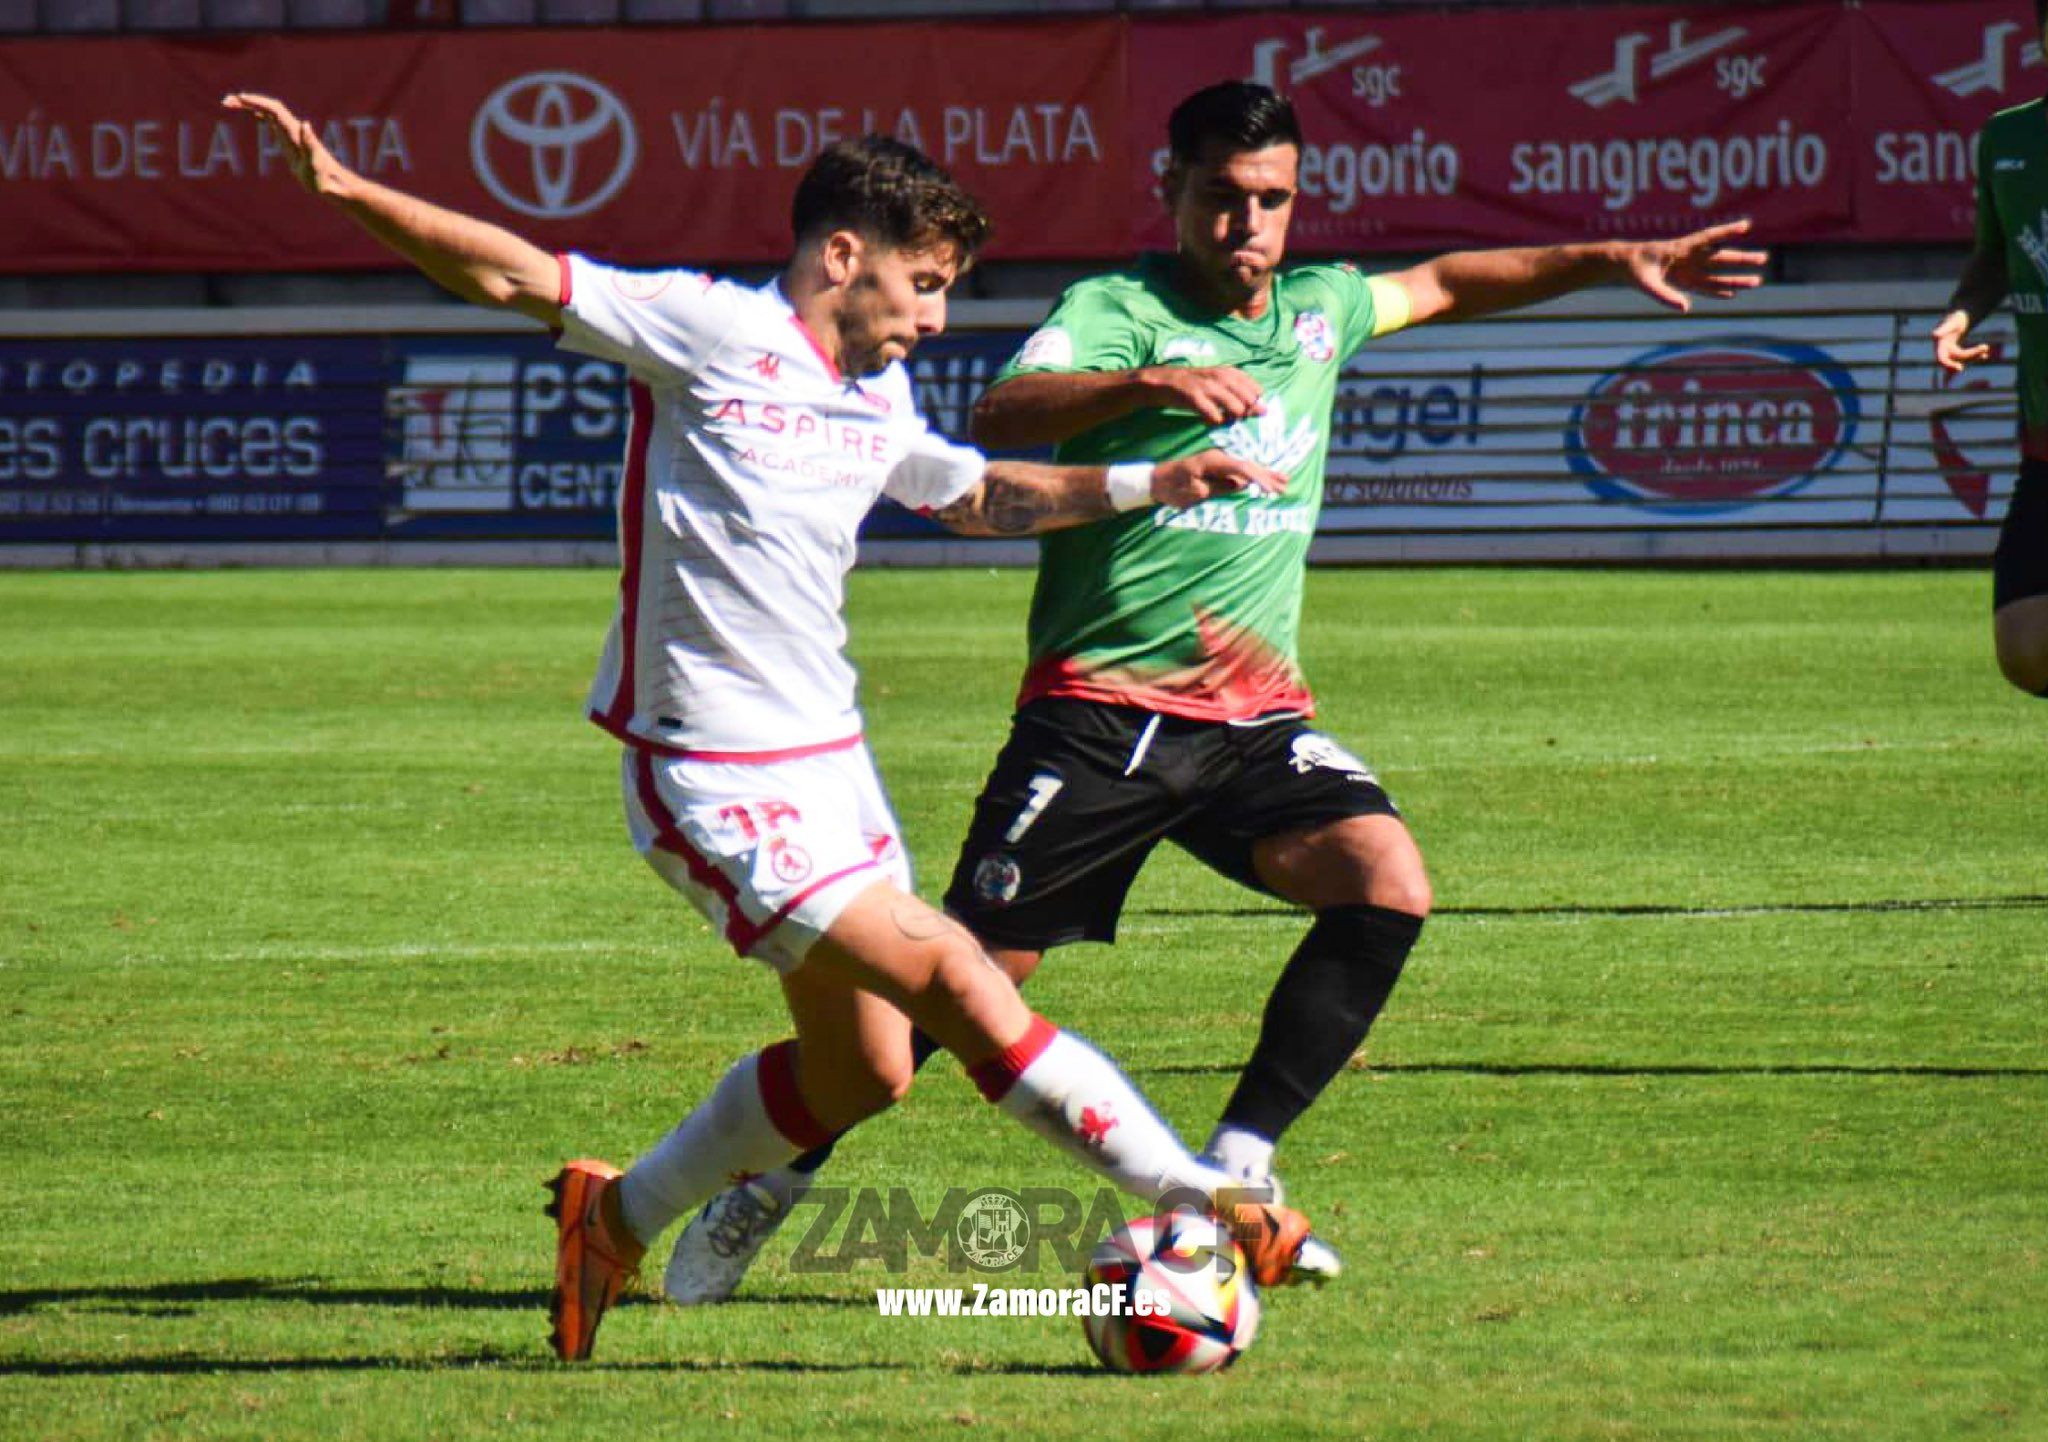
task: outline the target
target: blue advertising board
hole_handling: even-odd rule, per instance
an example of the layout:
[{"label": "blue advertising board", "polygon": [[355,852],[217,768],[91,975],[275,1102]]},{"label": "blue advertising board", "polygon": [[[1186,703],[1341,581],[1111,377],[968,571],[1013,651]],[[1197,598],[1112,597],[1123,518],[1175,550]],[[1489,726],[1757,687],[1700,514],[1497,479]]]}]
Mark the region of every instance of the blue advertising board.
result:
[{"label": "blue advertising board", "polygon": [[137,341],[25,341],[0,343],[0,539],[21,541],[194,540],[370,537],[380,532],[385,478],[383,427],[376,403],[382,384],[381,343],[373,338],[247,339],[197,338]]},{"label": "blue advertising board", "polygon": [[[610,539],[628,414],[623,367],[558,349],[545,334],[0,342],[0,542]],[[974,401],[1019,340],[1007,330],[938,337],[919,348],[913,367],[921,408],[935,428],[962,439]],[[868,520],[868,535],[932,535],[934,524],[885,501]]]},{"label": "blue advertising board", "polygon": [[478,335],[442,338],[402,337],[392,341],[383,399],[383,415],[392,484],[385,520],[392,538],[607,538],[615,533],[614,513],[628,419],[624,367],[558,349],[545,335]]}]

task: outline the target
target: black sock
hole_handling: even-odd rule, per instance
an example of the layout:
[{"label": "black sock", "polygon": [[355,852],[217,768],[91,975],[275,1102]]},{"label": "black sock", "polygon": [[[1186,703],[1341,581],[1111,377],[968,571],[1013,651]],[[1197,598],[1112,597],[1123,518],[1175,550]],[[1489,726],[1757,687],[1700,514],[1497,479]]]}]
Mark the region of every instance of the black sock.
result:
[{"label": "black sock", "polygon": [[[826,1142],[796,1158],[789,1165],[792,1170],[805,1174],[813,1173],[830,1158],[838,1140],[847,1133],[843,1129]],[[914,1069],[920,1069],[934,1055],[942,1050],[938,1043],[920,1029],[914,1028],[911,1040]]]},{"label": "black sock", "polygon": [[1274,1141],[1320,1094],[1357,1050],[1398,980],[1406,958],[1423,928],[1424,917],[1367,904],[1323,909],[1285,967],[1265,1006],[1259,1040],[1221,1117],[1222,1125],[1247,1129]]}]

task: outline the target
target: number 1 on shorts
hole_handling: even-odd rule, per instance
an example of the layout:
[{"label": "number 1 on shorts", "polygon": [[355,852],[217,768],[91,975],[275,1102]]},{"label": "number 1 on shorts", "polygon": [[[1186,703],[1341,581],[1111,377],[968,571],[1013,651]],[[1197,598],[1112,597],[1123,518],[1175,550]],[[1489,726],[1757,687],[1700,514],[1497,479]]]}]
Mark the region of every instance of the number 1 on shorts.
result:
[{"label": "number 1 on shorts", "polygon": [[1064,779],[1051,773],[1038,773],[1028,783],[1030,797],[1004,835],[1004,841],[1009,845],[1020,841],[1064,786]]}]

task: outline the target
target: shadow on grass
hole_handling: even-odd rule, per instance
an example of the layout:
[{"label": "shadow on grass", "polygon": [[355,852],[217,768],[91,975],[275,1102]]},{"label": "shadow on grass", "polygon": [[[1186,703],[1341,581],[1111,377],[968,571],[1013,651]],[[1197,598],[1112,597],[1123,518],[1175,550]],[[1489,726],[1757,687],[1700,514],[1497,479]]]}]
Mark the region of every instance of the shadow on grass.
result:
[{"label": "shadow on grass", "polygon": [[974,1362],[958,1364],[950,1369],[955,1375],[966,1376],[992,1375],[1005,1376],[1037,1376],[1042,1377],[1116,1379],[1123,1375],[1093,1363],[1038,1364],[1015,1362],[994,1364]]},{"label": "shadow on grass", "polygon": [[839,1362],[786,1359],[732,1360],[682,1359],[651,1361],[561,1363],[550,1357],[484,1351],[439,1357],[363,1356],[259,1358],[214,1358],[187,1354],[122,1358],[0,1361],[0,1377],[195,1376],[213,1374],[291,1374],[383,1371],[398,1372],[434,1372],[484,1369],[519,1372],[557,1371],[680,1374],[828,1374],[902,1371],[904,1365],[891,1362]]},{"label": "shadow on grass", "polygon": [[[286,1302],[319,1306],[522,1311],[544,1316],[551,1294],[543,1289],[492,1289],[433,1286],[405,1288],[335,1287],[310,1277],[228,1278],[218,1280],[0,1291],[0,1316],[21,1315],[45,1308],[75,1307],[114,1315],[178,1316],[195,1314],[202,1305],[241,1302]],[[484,1350],[443,1356],[213,1357],[188,1353],[89,1358],[0,1358],[0,1377],[61,1377],[352,1372],[363,1371],[432,1372],[472,1369],[547,1371],[567,1366],[542,1352]],[[641,1373],[836,1373],[900,1371],[904,1363],[811,1361],[800,1359],[705,1359],[688,1357],[656,1361],[600,1361],[574,1364],[575,1369]],[[743,1298],[727,1305],[736,1308],[809,1306],[872,1309],[873,1299],[864,1295],[785,1293]],[[621,1307],[659,1306],[657,1298],[635,1295],[621,1300]]]},{"label": "shadow on grass", "polygon": [[467,1310],[546,1310],[551,1294],[545,1289],[496,1290],[435,1286],[408,1288],[340,1288],[325,1286],[316,1278],[243,1278],[121,1286],[0,1290],[0,1317],[52,1306],[104,1303],[107,1310],[132,1310],[155,1314],[170,1313],[193,1304],[241,1301],[291,1301],[317,1305],[440,1308]]},{"label": "shadow on grass", "polygon": [[[232,1278],[202,1281],[0,1291],[0,1316],[17,1315],[43,1308],[82,1305],[95,1311],[146,1316],[189,1315],[201,1304],[250,1301],[299,1303],[318,1306],[546,1312],[552,1294],[546,1289],[494,1289],[442,1286],[368,1288],[331,1286],[312,1278]],[[873,1297],[861,1294],[785,1293],[742,1297],[727,1306],[806,1306],[872,1309]],[[658,1298],[632,1294],[617,1304],[624,1307],[659,1305]]]},{"label": "shadow on grass", "polygon": [[[1646,904],[1571,904],[1512,906],[1436,906],[1432,918],[1653,917],[1702,917],[1711,918],[1797,914],[1890,913],[2048,908],[2048,894],[2020,894],[1987,897],[1882,899],[1851,902],[1799,902],[1708,905]],[[1130,907],[1122,915],[1173,918],[1291,918],[1306,915],[1302,910],[1271,903],[1209,908],[1161,907]]]},{"label": "shadow on grass", "polygon": [[[1375,1075],[1432,1074],[1517,1077],[1787,1077],[1818,1076],[1968,1079],[2016,1079],[2048,1077],[2048,1067],[2010,1067],[1901,1064],[1678,1064],[1425,1062],[1372,1064],[1358,1069]],[[1133,1076],[1164,1075],[1239,1075],[1242,1062],[1206,1064],[1176,1064],[1129,1068]]]}]

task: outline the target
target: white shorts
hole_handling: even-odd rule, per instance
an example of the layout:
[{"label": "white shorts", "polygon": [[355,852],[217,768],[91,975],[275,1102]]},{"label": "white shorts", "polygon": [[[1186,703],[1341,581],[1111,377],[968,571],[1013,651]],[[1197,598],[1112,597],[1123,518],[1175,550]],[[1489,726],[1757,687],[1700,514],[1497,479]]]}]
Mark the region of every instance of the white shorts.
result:
[{"label": "white shorts", "polygon": [[913,881],[899,829],[867,747],[860,743],[844,749],[787,760],[741,763],[668,758],[631,747],[624,751],[622,771],[626,816],[634,846],[656,871],[723,932],[738,954],[759,959],[782,973],[794,969],[855,896],[879,880],[909,891]]}]

